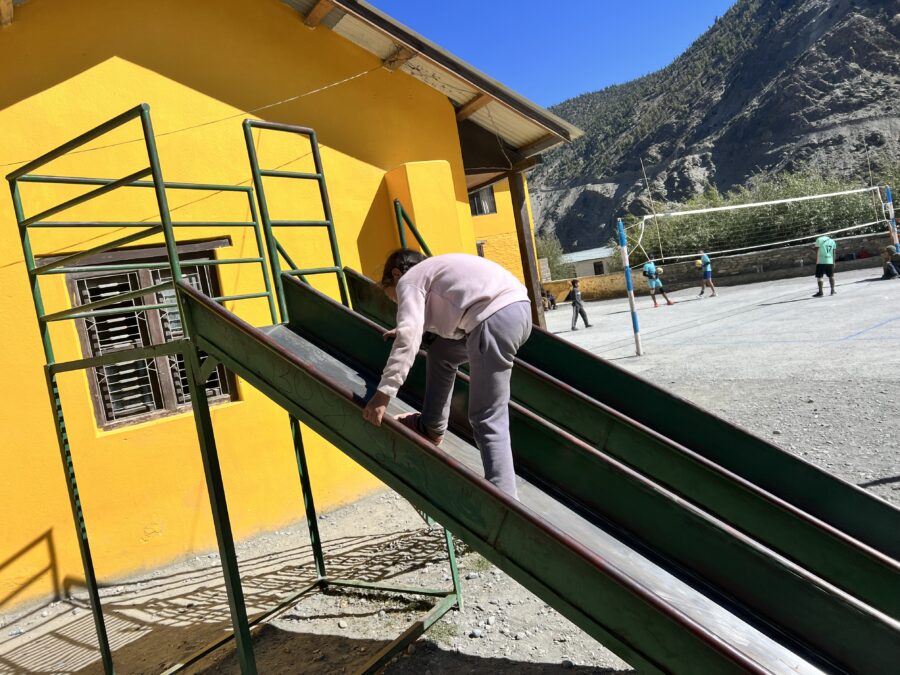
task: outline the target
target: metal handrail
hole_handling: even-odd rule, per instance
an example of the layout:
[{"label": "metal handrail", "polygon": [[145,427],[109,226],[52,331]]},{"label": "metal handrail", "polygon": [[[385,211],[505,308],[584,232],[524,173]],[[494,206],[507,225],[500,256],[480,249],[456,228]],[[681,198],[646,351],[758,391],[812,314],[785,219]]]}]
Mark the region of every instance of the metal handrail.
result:
[{"label": "metal handrail", "polygon": [[394,208],[401,248],[406,249],[408,248],[404,224],[408,227],[425,255],[429,257],[433,255],[411,218],[403,206],[399,198],[394,198]]}]

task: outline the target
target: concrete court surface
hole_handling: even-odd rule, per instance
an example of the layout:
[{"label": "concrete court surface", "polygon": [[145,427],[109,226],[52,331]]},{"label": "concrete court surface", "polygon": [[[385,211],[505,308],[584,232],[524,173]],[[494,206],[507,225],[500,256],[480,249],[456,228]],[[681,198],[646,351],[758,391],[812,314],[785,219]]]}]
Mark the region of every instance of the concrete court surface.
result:
[{"label": "concrete court surface", "polygon": [[[841,273],[838,266],[836,295],[820,298],[810,297],[817,290],[813,276],[719,288],[719,297],[698,299],[699,286],[669,294],[675,305],[653,309],[649,295],[636,298],[645,355],[635,356],[628,304],[625,299],[587,303],[586,311],[593,327],[570,332],[571,310],[569,303],[547,313],[548,329],[568,340],[670,390],[867,489],[900,506],[900,444],[897,433],[900,410],[900,280],[868,281],[880,277],[880,267]],[[643,277],[636,276],[636,286],[643,287]]]},{"label": "concrete court surface", "polygon": [[[881,274],[876,268],[836,274],[837,294],[829,297],[827,283],[824,298],[811,298],[816,289],[813,276],[719,288],[719,296],[698,298],[699,287],[668,294],[677,304],[653,309],[649,296],[637,296],[636,301],[645,356],[633,363],[621,362],[634,354],[634,343],[627,299],[587,303],[586,311],[593,327],[584,329],[579,318],[578,330],[570,333],[571,307],[565,304],[547,314],[549,329],[582,347],[639,373],[649,371],[664,361],[689,358],[702,368],[727,368],[732,376],[740,375],[752,378],[769,373],[787,376],[832,356],[836,358],[831,376],[840,377],[844,367],[857,367],[875,362],[891,346],[900,348],[900,280],[866,282]],[[820,367],[815,376],[827,376]]]}]

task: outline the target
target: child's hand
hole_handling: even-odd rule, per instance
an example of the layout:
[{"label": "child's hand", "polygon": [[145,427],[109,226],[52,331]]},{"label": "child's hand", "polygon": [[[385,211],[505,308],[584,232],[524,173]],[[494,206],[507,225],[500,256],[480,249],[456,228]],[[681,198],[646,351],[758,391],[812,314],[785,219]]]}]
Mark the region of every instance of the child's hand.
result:
[{"label": "child's hand", "polygon": [[390,401],[390,397],[382,392],[377,391],[367,404],[363,411],[363,415],[364,419],[375,426],[381,426],[382,420],[387,406]]},{"label": "child's hand", "polygon": [[383,336],[384,341],[387,341],[395,339],[396,335],[396,329],[392,329],[385,332]]}]

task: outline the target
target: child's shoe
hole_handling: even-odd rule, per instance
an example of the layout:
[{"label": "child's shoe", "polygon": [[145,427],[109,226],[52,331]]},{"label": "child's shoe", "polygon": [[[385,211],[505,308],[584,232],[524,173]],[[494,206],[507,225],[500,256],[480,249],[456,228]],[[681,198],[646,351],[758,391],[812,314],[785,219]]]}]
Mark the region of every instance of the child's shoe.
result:
[{"label": "child's shoe", "polygon": [[410,412],[395,417],[395,420],[411,430],[431,441],[434,445],[439,446],[443,440],[443,434],[438,434],[424,428],[421,423],[421,414],[417,412]]}]

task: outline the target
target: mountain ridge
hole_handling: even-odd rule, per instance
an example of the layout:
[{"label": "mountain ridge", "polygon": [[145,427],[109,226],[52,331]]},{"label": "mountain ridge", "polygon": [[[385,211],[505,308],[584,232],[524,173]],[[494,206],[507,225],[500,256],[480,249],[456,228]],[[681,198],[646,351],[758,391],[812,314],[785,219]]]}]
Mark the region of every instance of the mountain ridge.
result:
[{"label": "mountain ridge", "polygon": [[550,109],[585,130],[585,135],[570,145],[549,152],[529,178],[539,233],[555,232],[567,252],[604,245],[612,235],[610,222],[623,212],[641,216],[651,211],[640,164],[643,159],[654,203],[682,202],[712,187],[723,192],[744,184],[754,175],[812,168],[851,179],[858,178],[874,155],[876,164],[891,165],[899,160],[900,113],[895,102],[900,86],[900,0],[739,0],[669,66],[635,80],[571,98]]}]

